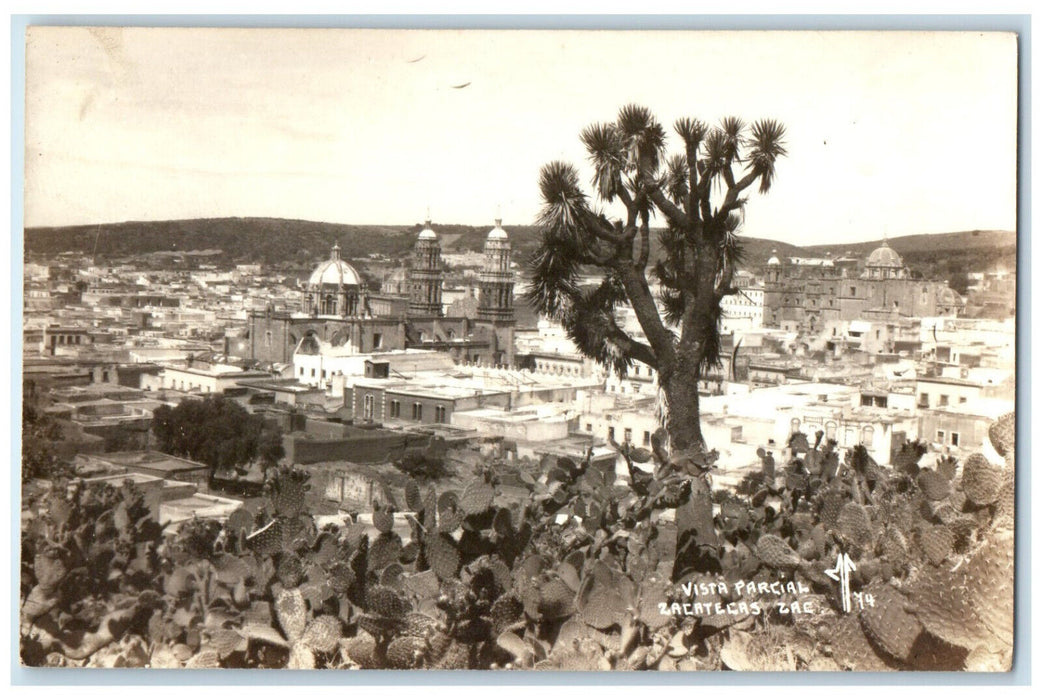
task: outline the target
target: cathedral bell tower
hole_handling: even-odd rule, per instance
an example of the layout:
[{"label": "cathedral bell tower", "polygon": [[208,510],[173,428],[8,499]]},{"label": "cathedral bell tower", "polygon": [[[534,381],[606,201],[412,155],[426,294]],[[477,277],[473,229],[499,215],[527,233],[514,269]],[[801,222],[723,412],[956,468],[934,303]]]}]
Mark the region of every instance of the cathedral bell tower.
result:
[{"label": "cathedral bell tower", "polygon": [[419,235],[413,250],[408,273],[409,307],[409,316],[443,316],[442,297],[443,274],[441,264],[441,247],[436,233],[432,230],[429,218]]},{"label": "cathedral bell tower", "polygon": [[485,262],[479,277],[480,292],[479,297],[478,318],[482,320],[514,322],[513,298],[514,276],[510,266],[511,260],[511,247],[507,234],[501,226],[501,220],[496,218],[496,226],[488,234],[484,248]]}]

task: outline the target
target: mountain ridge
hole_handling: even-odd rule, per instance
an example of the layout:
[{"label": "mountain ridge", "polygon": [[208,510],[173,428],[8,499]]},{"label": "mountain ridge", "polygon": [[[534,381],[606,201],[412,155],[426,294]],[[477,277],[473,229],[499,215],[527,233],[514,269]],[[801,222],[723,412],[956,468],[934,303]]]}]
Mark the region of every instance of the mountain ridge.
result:
[{"label": "mountain ridge", "polygon": [[[226,217],[156,221],[135,221],[56,227],[26,227],[24,233],[26,258],[53,256],[68,251],[107,259],[164,252],[220,250],[219,258],[226,262],[257,262],[278,265],[309,264],[326,257],[334,241],[340,245],[345,259],[362,259],[374,253],[397,259],[408,253],[424,224],[378,225],[336,224],[304,220],[261,217]],[[1016,263],[1016,232],[996,230],[968,230],[952,232],[913,234],[887,239],[887,243],[911,266],[957,270],[974,261]],[[801,245],[743,235],[746,267],[760,269],[775,250],[779,256],[815,257],[825,255],[840,256],[849,253],[861,258],[883,243],[884,239],[838,244]],[[446,239],[445,253],[481,250],[486,234],[493,227],[433,223],[431,227]],[[538,245],[538,228],[530,225],[507,225],[518,262],[523,262]],[[653,229],[653,255],[658,248]]]}]

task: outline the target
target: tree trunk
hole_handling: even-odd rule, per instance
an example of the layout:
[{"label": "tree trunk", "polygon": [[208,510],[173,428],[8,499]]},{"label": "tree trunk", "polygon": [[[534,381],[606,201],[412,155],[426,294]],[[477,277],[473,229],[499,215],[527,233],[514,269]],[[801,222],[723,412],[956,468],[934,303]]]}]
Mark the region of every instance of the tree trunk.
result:
[{"label": "tree trunk", "polygon": [[669,438],[671,451],[706,447],[701,431],[698,387],[700,378],[700,374],[697,362],[693,358],[679,357],[676,365],[665,379],[662,386],[665,396],[667,411],[666,428]]}]

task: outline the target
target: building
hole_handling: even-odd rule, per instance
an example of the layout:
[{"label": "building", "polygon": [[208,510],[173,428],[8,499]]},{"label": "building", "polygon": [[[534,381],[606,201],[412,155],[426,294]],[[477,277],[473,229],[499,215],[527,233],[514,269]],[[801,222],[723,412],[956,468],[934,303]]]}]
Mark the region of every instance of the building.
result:
[{"label": "building", "polygon": [[[372,422],[403,426],[458,423],[457,414],[486,408],[510,414],[526,407],[554,404],[567,408],[582,392],[600,389],[600,379],[580,379],[552,374],[545,374],[476,365],[451,366],[390,373],[388,367],[379,372],[375,366],[366,376],[354,378],[345,391],[345,397],[355,421]],[[473,414],[470,423],[480,419],[486,422],[493,420],[492,414]]]},{"label": "building", "polygon": [[736,293],[725,296],[721,299],[721,314],[720,325],[722,334],[737,331],[747,331],[759,329],[764,325],[764,305],[765,291],[763,287],[757,284],[750,274],[740,270],[735,276]]},{"label": "building", "polygon": [[171,390],[199,394],[218,394],[237,386],[244,381],[254,381],[271,378],[271,374],[265,371],[245,370],[240,367],[189,359],[182,363],[158,363],[158,371],[154,374],[141,374],[141,388],[151,391]]},{"label": "building", "polygon": [[830,258],[771,257],[767,262],[764,296],[764,324],[770,327],[819,335],[829,322],[848,321],[863,318],[882,320],[889,318],[938,316],[957,316],[965,305],[965,301],[944,282],[916,279],[897,253],[885,241],[862,262],[848,256],[834,260]]},{"label": "building", "polygon": [[982,450],[988,441],[988,431],[991,425],[1004,414],[1014,411],[1015,403],[1008,399],[983,397],[972,401],[921,411],[921,439],[927,441],[936,449],[944,449],[957,454],[968,454]]},{"label": "building", "polygon": [[372,293],[358,271],[341,257],[339,246],[334,244],[330,257],[317,266],[302,289],[301,311],[277,310],[272,302],[265,309],[249,312],[245,339],[226,341],[242,344],[248,358],[267,363],[290,363],[306,339],[309,348],[317,341],[358,354],[414,348],[447,351],[455,360],[505,366],[514,365],[513,273],[510,265],[511,250],[508,236],[499,220],[487,236],[478,304],[474,314],[451,316],[445,314],[441,296],[444,284],[440,241],[428,220],[418,237],[402,283],[391,291],[407,290],[407,294]]},{"label": "building", "polygon": [[[799,382],[755,389],[746,393],[709,397],[703,400],[702,413],[708,420],[716,419],[733,431],[730,441],[782,450],[793,432],[802,432],[812,439],[817,430],[821,430],[825,437],[836,440],[840,449],[844,451],[862,443],[879,464],[890,464],[892,451],[906,439],[918,438],[918,420],[915,412],[861,405],[862,393],[859,387],[819,382]],[[726,432],[720,432],[721,445],[727,445]]]},{"label": "building", "polygon": [[941,376],[919,376],[916,381],[917,406],[924,409],[944,408],[972,403],[983,398],[993,398],[1013,400],[1015,391],[1015,379],[1011,371],[982,368],[975,370],[961,370],[957,368],[945,369]]}]

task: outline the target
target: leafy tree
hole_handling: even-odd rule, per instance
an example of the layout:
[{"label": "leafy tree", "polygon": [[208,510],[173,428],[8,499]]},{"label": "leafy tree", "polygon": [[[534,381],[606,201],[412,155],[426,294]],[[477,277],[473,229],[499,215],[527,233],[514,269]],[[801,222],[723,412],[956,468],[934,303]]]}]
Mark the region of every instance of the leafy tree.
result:
[{"label": "leafy tree", "polygon": [[273,464],[283,456],[280,430],[266,426],[262,417],[250,414],[241,406],[235,402],[220,396],[213,396],[201,400],[191,399],[183,401],[174,408],[163,406],[156,409],[153,415],[152,430],[161,451],[199,461],[210,467],[211,471],[236,468],[259,458],[267,465]]},{"label": "leafy tree", "polygon": [[[759,182],[759,192],[767,193],[775,176],[775,161],[785,154],[783,125],[773,120],[759,120],[747,128],[743,120],[729,116],[714,128],[697,119],[681,118],[674,125],[684,152],[666,157],[666,131],[646,107],[629,105],[622,108],[615,122],[590,125],[580,134],[594,172],[592,183],[596,198],[604,204],[621,203],[626,218],[613,220],[597,209],[580,184],[578,172],[571,164],[555,161],[542,167],[539,184],[544,204],[537,222],[541,230],[541,243],[530,263],[532,282],[526,297],[538,311],[560,322],[582,353],[624,375],[635,360],[656,368],[666,407],[665,426],[673,449],[705,448],[699,421],[698,380],[720,361],[720,300],[737,292],[732,280],[743,250],[737,235],[748,190]],[[646,339],[634,338],[619,326],[615,309],[626,302],[632,307]],[[666,230],[660,234],[661,258],[650,262],[650,221],[655,214],[665,217]],[[593,271],[601,278],[598,285],[583,286],[581,276]],[[653,262],[652,279],[659,283],[657,299],[649,281],[648,266]]]},{"label": "leafy tree", "polygon": [[65,469],[54,448],[54,443],[62,439],[61,429],[51,417],[40,411],[34,393],[23,398],[22,411],[22,482],[36,478],[48,479],[60,475]]},{"label": "leafy tree", "polygon": [[405,452],[400,460],[394,462],[395,467],[406,474],[419,479],[437,479],[445,476],[449,473],[442,458],[434,455],[427,454],[422,450],[410,450]]}]

